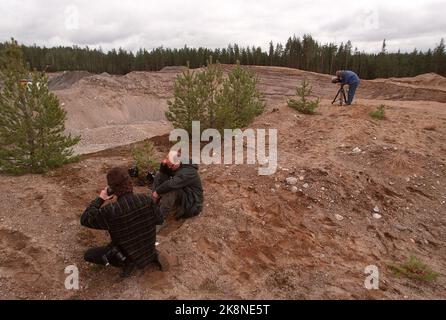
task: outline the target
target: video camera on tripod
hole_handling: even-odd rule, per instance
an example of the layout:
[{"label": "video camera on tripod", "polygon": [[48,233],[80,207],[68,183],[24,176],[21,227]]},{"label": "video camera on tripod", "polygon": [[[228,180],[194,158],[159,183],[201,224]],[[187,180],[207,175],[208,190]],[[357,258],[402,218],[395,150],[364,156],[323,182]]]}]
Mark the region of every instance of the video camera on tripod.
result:
[{"label": "video camera on tripod", "polygon": [[339,105],[342,106],[347,100],[345,91],[344,86],[344,84],[342,84],[340,78],[338,77],[332,77],[332,78],[331,82],[335,84],[340,83],[341,83],[340,89],[338,91],[335,97],[332,102],[333,105],[338,99],[339,101]]}]

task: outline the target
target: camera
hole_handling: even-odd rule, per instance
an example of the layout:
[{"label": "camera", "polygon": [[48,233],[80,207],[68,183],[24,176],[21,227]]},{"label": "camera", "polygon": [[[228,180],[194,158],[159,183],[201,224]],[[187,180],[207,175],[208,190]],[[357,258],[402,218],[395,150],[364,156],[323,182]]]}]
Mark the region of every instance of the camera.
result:
[{"label": "camera", "polygon": [[124,255],[117,247],[113,246],[102,256],[103,261],[105,265],[106,266],[110,265],[110,260],[113,259],[117,260],[119,264],[124,264],[126,260],[126,258]]},{"label": "camera", "polygon": [[335,84],[340,82],[340,79],[337,77],[332,77],[331,82]]},{"label": "camera", "polygon": [[154,181],[154,180],[156,173],[155,171],[148,171],[146,177],[146,181],[147,179],[148,184],[152,184]]},{"label": "camera", "polygon": [[107,187],[107,195],[110,196],[114,195],[114,191],[111,187]]},{"label": "camera", "polygon": [[128,169],[128,172],[129,176],[134,178],[138,177],[139,172],[138,171],[138,167],[134,166],[135,167],[130,167],[132,168]]}]

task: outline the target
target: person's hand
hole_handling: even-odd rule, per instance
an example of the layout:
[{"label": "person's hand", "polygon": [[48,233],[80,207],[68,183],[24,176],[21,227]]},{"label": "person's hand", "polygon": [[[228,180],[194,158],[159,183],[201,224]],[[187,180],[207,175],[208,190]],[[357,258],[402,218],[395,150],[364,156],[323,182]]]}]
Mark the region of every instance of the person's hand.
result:
[{"label": "person's hand", "polygon": [[155,200],[157,200],[159,197],[158,193],[155,191],[152,193],[152,198]]},{"label": "person's hand", "polygon": [[106,187],[102,190],[101,191],[99,195],[99,197],[105,201],[106,200],[108,200],[112,198],[112,196],[109,196],[107,192],[107,188],[109,187]]}]

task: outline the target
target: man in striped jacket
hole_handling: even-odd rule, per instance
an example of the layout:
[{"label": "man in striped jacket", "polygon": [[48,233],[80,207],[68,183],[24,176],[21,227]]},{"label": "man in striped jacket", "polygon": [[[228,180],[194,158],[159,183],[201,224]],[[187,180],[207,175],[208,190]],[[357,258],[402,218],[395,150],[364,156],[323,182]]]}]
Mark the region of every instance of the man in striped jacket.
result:
[{"label": "man in striped jacket", "polygon": [[[162,268],[158,258],[158,254],[155,248],[156,234],[156,225],[162,223],[162,218],[158,214],[150,195],[133,193],[133,188],[128,172],[124,168],[114,167],[107,174],[108,187],[101,191],[99,195],[86,209],[81,217],[81,225],[90,228],[109,231],[111,243],[105,246],[90,249],[85,252],[84,259],[89,262],[105,265],[110,265],[123,268],[121,276],[129,276],[136,267],[142,268],[152,263],[156,263]],[[103,206],[104,202],[110,200],[108,204]]]}]

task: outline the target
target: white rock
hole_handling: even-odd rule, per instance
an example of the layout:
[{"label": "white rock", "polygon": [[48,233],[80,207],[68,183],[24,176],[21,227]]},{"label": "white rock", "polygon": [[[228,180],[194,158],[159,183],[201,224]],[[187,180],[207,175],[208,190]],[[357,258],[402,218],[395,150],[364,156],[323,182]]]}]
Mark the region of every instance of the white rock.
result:
[{"label": "white rock", "polygon": [[380,211],[379,207],[377,206],[376,205],[373,209],[373,210],[375,213],[379,213]]},{"label": "white rock", "polygon": [[289,177],[287,178],[286,179],[286,183],[289,185],[293,185],[297,184],[298,180],[297,178],[293,177]]},{"label": "white rock", "polygon": [[291,191],[291,192],[296,193],[298,190],[299,189],[295,186],[292,186]]},{"label": "white rock", "polygon": [[305,188],[308,188],[310,186],[308,185],[310,184],[307,183],[303,184],[304,189]]},{"label": "white rock", "polygon": [[362,152],[362,150],[358,147],[356,147],[351,151],[355,154],[357,154]]},{"label": "white rock", "polygon": [[379,214],[377,213],[374,213],[373,216],[373,218],[377,219],[381,219],[383,217]]},{"label": "white rock", "polygon": [[339,221],[341,221],[345,218],[343,216],[339,214],[335,214],[335,218]]},{"label": "white rock", "polygon": [[299,179],[301,181],[303,181],[304,180],[304,176],[300,176]]}]

